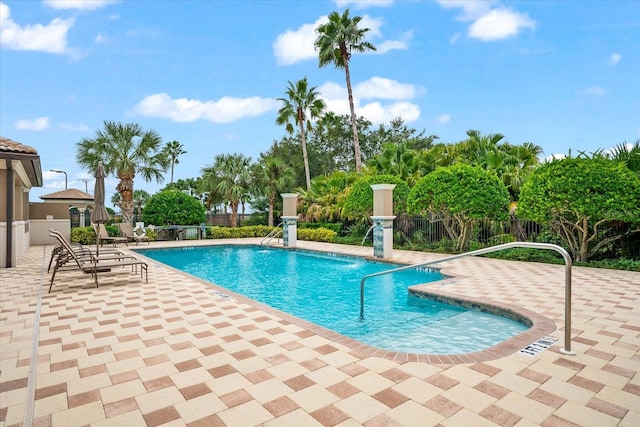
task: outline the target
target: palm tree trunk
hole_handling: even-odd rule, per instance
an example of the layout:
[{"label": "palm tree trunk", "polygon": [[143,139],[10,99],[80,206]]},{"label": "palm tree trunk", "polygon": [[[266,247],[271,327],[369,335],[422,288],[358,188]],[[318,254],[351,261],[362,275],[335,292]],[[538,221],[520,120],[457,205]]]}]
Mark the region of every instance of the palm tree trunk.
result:
[{"label": "palm tree trunk", "polygon": [[351,84],[349,67],[348,58],[344,58],[344,65],[348,95],[351,117],[351,122],[353,131],[354,155],[355,155],[356,171],[360,174],[362,167],[361,160],[361,156],[358,133],[357,127],[357,123],[353,98],[352,88]]},{"label": "palm tree trunk", "polygon": [[311,187],[310,178],[310,174],[306,142],[306,137],[304,129],[304,123],[301,119],[298,122],[300,128],[301,142],[303,154],[303,159],[305,171],[306,185],[307,191],[310,191]]},{"label": "palm tree trunk", "polygon": [[269,197],[268,217],[268,225],[269,227],[273,227],[274,220],[273,216],[274,206],[274,199],[273,197]]},{"label": "palm tree trunk", "polygon": [[121,178],[121,180],[116,188],[116,189],[121,195],[122,199],[120,205],[121,209],[121,213],[123,222],[128,223],[132,223],[133,219],[134,204],[133,197],[133,179],[127,178]]},{"label": "palm tree trunk", "polygon": [[231,227],[235,227],[237,226],[238,208],[238,203],[231,203],[231,211],[232,209],[231,216]]}]

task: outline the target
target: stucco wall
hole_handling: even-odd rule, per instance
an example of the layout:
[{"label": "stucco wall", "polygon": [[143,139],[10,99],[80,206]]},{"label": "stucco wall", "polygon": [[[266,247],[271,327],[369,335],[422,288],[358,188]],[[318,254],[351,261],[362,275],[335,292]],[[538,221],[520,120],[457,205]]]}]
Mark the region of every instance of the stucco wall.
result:
[{"label": "stucco wall", "polygon": [[62,203],[55,203],[33,202],[29,204],[29,215],[30,219],[38,219],[43,220],[47,219],[47,215],[52,215],[52,219],[64,219],[69,220],[69,205]]}]

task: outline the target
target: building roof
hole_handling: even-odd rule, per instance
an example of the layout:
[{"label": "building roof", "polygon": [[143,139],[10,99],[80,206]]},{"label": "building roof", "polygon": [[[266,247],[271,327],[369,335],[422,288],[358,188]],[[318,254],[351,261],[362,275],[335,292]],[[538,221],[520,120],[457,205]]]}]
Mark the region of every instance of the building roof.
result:
[{"label": "building roof", "polygon": [[33,148],[4,137],[0,136],[0,151],[20,153],[31,154],[37,154],[37,150]]},{"label": "building roof", "polygon": [[0,136],[0,159],[5,159],[12,162],[15,161],[20,162],[30,182],[30,186],[41,187],[43,182],[40,158],[35,148],[25,145],[4,137]]},{"label": "building roof", "polygon": [[83,192],[77,189],[72,188],[40,196],[38,197],[46,201],[79,201],[89,202],[93,203],[94,199],[93,195]]}]

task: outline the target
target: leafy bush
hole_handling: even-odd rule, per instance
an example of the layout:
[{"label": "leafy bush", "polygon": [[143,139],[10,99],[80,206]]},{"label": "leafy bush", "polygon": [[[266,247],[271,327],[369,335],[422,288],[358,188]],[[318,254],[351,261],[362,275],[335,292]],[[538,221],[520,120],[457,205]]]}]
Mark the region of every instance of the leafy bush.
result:
[{"label": "leafy bush", "polygon": [[166,190],[151,196],[145,206],[143,213],[143,221],[148,224],[152,224],[161,226],[174,224],[181,225],[198,225],[206,221],[204,206],[196,199],[177,190]]},{"label": "leafy bush", "polygon": [[563,246],[567,247],[576,261],[587,261],[596,255],[608,250],[632,228],[630,227],[619,227],[620,223],[637,224],[640,220],[640,179],[621,163],[599,157],[589,158],[585,157],[569,158],[546,163],[535,170],[523,185],[519,199],[518,216],[540,223],[550,225],[554,233],[562,239]]},{"label": "leafy bush", "polygon": [[343,224],[341,223],[333,223],[319,222],[315,223],[307,222],[298,222],[298,229],[311,229],[324,228],[332,230],[339,234],[342,230]]},{"label": "leafy bush", "polygon": [[91,227],[77,227],[72,229],[71,230],[71,242],[78,243],[85,245],[96,244],[96,235],[94,229]]},{"label": "leafy bush", "polygon": [[276,228],[263,225],[256,225],[258,226],[234,227],[230,228],[217,226],[213,227],[206,227],[205,234],[207,239],[243,238],[252,237],[265,237]]},{"label": "leafy bush", "polygon": [[324,242],[334,242],[336,238],[337,234],[335,231],[324,228],[318,228],[316,229],[297,229],[297,235],[298,239],[302,240]]},{"label": "leafy bush", "polygon": [[439,168],[420,179],[410,191],[407,203],[409,213],[422,215],[427,214],[442,222],[451,240],[455,242],[457,251],[466,251],[473,236],[475,223],[480,220],[488,219],[503,220],[508,219],[509,197],[508,190],[496,175],[482,168],[463,164],[457,164],[452,166]]}]

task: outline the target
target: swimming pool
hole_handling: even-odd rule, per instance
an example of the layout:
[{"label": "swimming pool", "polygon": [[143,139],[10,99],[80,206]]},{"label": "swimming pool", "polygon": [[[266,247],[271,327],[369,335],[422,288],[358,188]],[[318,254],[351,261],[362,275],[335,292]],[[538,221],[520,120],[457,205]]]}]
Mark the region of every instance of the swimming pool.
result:
[{"label": "swimming pool", "polygon": [[140,249],[143,255],[230,290],[374,347],[400,352],[430,354],[460,354],[482,350],[501,342],[527,329],[526,325],[500,316],[410,295],[406,289],[414,285],[440,280],[444,277],[435,270],[411,270],[373,278],[366,282],[365,296],[368,315],[365,321],[359,320],[360,279],[365,275],[394,268],[398,265],[371,261],[360,258],[300,250],[287,250],[246,245],[216,245],[211,246],[159,249]]}]

